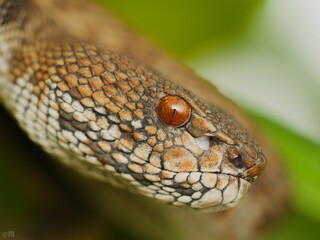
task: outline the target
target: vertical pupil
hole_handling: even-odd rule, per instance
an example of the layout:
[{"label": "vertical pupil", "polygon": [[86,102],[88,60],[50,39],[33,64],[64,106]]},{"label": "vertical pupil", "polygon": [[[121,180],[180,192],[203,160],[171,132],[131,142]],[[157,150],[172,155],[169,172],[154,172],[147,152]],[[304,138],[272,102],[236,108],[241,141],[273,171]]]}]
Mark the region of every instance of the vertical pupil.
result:
[{"label": "vertical pupil", "polygon": [[172,120],[173,121],[175,117],[176,109],[174,108],[172,113],[172,117],[171,122],[172,124]]}]

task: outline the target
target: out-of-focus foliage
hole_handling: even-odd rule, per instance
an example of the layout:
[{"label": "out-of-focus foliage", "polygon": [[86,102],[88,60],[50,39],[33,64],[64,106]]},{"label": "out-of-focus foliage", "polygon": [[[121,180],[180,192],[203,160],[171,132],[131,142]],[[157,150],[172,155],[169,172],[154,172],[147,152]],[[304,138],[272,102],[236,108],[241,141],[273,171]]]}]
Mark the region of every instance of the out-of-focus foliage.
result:
[{"label": "out-of-focus foliage", "polygon": [[285,165],[287,169],[292,183],[293,199],[292,198],[294,212],[289,215],[283,224],[278,226],[279,227],[263,239],[312,239],[317,234],[320,223],[320,165],[319,161],[320,151],[320,146],[307,140],[304,138],[265,118],[252,113],[252,116],[266,135],[270,137],[274,145],[281,153],[285,161]]},{"label": "out-of-focus foliage", "polygon": [[155,42],[177,55],[184,57],[189,56],[196,51],[208,44],[212,47],[217,44],[232,39],[236,36],[241,33],[244,27],[249,20],[251,15],[257,7],[261,4],[262,0],[244,0],[238,1],[228,0],[220,1],[216,0],[194,1],[173,1],[169,0],[157,1],[135,0],[136,1],[114,0],[98,0],[103,4],[112,9],[127,22],[150,37]]}]

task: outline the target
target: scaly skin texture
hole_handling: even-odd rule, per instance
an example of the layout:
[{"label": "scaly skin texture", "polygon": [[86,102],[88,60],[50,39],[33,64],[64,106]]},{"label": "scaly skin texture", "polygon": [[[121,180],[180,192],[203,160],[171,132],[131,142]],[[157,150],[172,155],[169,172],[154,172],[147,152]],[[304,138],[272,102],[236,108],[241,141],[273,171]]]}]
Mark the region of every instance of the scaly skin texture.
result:
[{"label": "scaly skin texture", "polygon": [[[220,99],[214,104],[208,105],[188,91],[166,80],[176,81],[176,75],[181,80],[184,74],[193,79],[193,74],[178,66],[175,76],[171,78],[169,67],[155,64],[155,70],[150,70],[142,64],[129,58],[107,51],[114,48],[108,44],[106,49],[83,43],[92,39],[77,40],[82,36],[70,35],[51,19],[47,19],[31,5],[20,9],[21,5],[24,1],[15,2],[17,8],[12,8],[12,14],[3,21],[3,62],[8,63],[3,69],[0,83],[3,90],[1,94],[3,101],[33,141],[41,145],[47,152],[82,172],[142,194],[175,205],[188,205],[195,208],[205,208],[220,210],[232,206],[245,195],[256,177],[261,174],[266,162],[260,148],[241,125],[249,125],[243,120],[238,122],[225,106],[231,104],[217,93],[212,98]],[[167,95],[177,95],[187,101],[192,108],[191,118],[187,124],[179,128],[165,125],[158,119],[157,108],[160,100]],[[243,163],[240,167],[233,164],[226,154],[231,146],[241,153]],[[196,144],[196,137],[209,136],[210,147],[205,151]],[[49,31],[37,26],[36,16],[44,20],[44,24],[52,24]],[[9,1],[3,1],[2,9]],[[31,18],[31,11],[37,14]],[[137,59],[144,58],[136,54]],[[172,69],[178,65],[173,64]]]},{"label": "scaly skin texture", "polygon": [[[141,64],[123,56],[112,53],[105,49],[90,45],[75,44],[78,40],[70,41],[70,37],[64,38],[58,31],[53,40],[34,30],[28,11],[32,10],[32,5],[25,5],[23,1],[7,7],[4,2],[3,8],[8,9],[8,15],[4,16],[3,27],[12,22],[30,27],[29,32],[23,33],[27,30],[19,27],[15,30],[21,34],[21,43],[8,48],[9,66],[8,81],[2,80],[4,101],[22,128],[27,132],[31,139],[42,147],[49,154],[83,172],[100,178],[120,187],[126,187],[149,197],[178,206],[188,205],[194,208],[209,208],[213,210],[221,210],[233,206],[243,198],[250,188],[253,181],[260,175],[266,164],[266,160],[260,148],[244,129],[233,119],[215,106],[208,105],[183,88],[165,80],[158,74],[149,70]],[[165,124],[159,119],[157,107],[160,100],[168,96],[178,96],[186,101],[191,107],[191,117],[185,125],[176,127]],[[204,149],[197,145],[197,138],[206,137],[209,147]],[[231,152],[240,158],[238,163],[233,162],[229,157]]]}]

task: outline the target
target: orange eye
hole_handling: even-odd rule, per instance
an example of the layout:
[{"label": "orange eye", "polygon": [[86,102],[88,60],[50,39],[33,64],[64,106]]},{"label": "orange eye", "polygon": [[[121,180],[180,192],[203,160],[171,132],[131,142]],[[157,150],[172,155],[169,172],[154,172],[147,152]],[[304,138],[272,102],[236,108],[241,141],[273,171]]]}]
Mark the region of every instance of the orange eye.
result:
[{"label": "orange eye", "polygon": [[191,113],[191,108],[190,106],[185,100],[178,96],[168,96],[161,99],[158,108],[158,115],[162,122],[163,122],[168,125],[171,125],[175,127],[179,127],[183,125],[189,120]]}]

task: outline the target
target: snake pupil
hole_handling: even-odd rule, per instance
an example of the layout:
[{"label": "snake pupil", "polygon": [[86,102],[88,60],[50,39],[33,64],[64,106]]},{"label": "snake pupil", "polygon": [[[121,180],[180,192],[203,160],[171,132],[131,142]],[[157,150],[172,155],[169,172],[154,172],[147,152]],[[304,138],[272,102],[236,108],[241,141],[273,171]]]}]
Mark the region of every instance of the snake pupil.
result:
[{"label": "snake pupil", "polygon": [[161,99],[157,110],[158,111],[158,115],[161,121],[165,123],[166,125],[170,125],[175,127],[179,127],[183,125],[189,120],[191,113],[191,108],[190,106],[185,100],[178,96],[173,95],[171,96],[167,96]]}]

